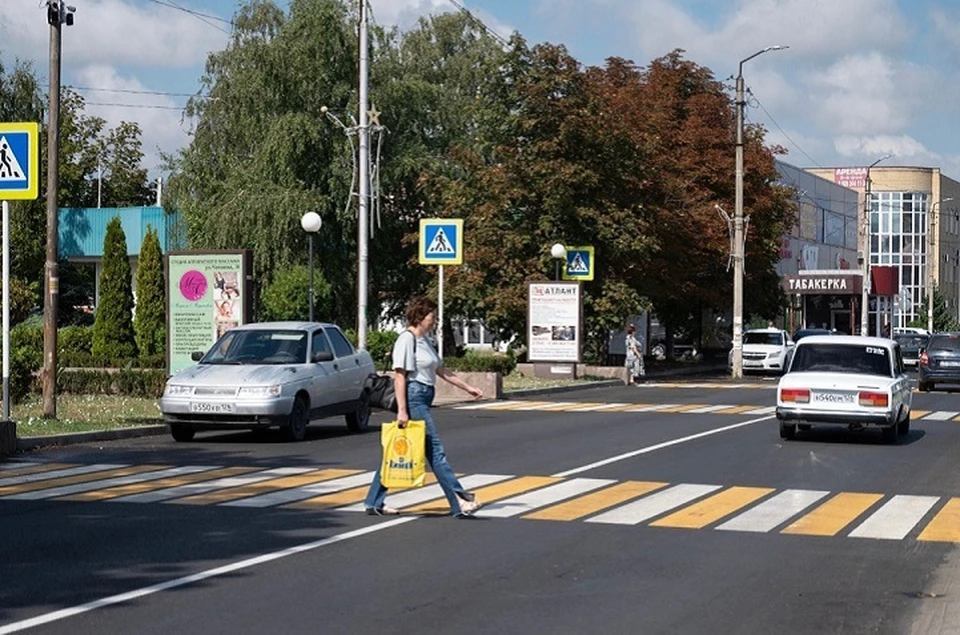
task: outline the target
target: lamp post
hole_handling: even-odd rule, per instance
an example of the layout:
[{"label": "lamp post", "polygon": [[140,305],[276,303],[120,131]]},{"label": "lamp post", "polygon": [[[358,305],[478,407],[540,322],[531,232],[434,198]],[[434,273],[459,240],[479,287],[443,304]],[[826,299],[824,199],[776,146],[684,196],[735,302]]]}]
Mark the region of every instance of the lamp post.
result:
[{"label": "lamp post", "polygon": [[860,334],[864,336],[869,335],[869,307],[868,303],[869,289],[868,285],[870,268],[870,253],[871,231],[870,223],[871,203],[871,185],[870,170],[880,162],[893,157],[889,154],[881,157],[867,167],[865,181],[865,194],[863,228],[862,232],[864,240],[863,248],[861,306],[861,325]]},{"label": "lamp post", "polygon": [[777,45],[764,48],[740,61],[736,81],[736,191],[734,227],[734,254],[733,342],[732,363],[732,377],[742,378],[743,287],[744,267],[744,255],[743,164],[744,143],[743,139],[745,95],[744,82],[742,71],[744,63],[766,52],[786,49],[790,47]]},{"label": "lamp post", "polygon": [[934,270],[934,255],[937,226],[937,217],[938,207],[944,202],[952,201],[953,197],[948,197],[934,202],[931,207],[929,214],[928,225],[928,244],[926,261],[927,265],[927,329],[931,334],[934,330],[933,323],[934,281],[935,277]]},{"label": "lamp post", "polygon": [[312,211],[304,214],[301,219],[301,226],[308,236],[309,295],[309,321],[313,323],[314,319],[315,294],[314,279],[313,250],[313,237],[319,230],[322,224],[322,220],[318,213]]},{"label": "lamp post", "polygon": [[556,243],[551,248],[551,256],[556,260],[555,269],[555,278],[558,282],[561,278],[560,273],[560,263],[566,259],[566,249],[564,245],[560,243]]}]

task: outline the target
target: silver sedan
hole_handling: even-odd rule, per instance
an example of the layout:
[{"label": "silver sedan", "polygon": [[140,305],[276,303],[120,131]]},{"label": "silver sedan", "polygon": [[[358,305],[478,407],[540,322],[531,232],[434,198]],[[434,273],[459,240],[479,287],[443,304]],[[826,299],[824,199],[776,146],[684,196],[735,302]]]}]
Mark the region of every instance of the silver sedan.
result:
[{"label": "silver sedan", "polygon": [[366,377],[375,372],[373,360],[367,351],[355,349],[337,325],[308,322],[273,322],[243,325],[227,331],[208,352],[193,353],[197,365],[181,371],[167,381],[159,406],[175,440],[188,442],[199,429],[242,429],[261,430],[271,427],[281,427],[292,441],[304,440],[307,425],[313,420],[343,414],[350,430],[360,432],[368,427],[370,412],[365,391]]}]

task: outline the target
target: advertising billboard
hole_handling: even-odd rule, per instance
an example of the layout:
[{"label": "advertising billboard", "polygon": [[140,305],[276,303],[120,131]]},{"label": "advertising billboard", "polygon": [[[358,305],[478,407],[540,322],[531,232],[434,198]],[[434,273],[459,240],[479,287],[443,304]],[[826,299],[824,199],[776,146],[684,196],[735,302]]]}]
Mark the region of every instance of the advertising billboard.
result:
[{"label": "advertising billboard", "polygon": [[531,362],[580,362],[583,339],[582,316],[582,287],[580,282],[530,282],[528,286],[528,302],[527,339],[528,345],[527,360]]}]

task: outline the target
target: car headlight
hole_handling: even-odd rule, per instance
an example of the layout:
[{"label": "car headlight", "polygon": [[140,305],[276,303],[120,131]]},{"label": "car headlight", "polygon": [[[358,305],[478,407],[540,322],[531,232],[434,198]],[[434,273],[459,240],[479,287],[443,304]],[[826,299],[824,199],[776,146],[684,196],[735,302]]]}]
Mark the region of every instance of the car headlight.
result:
[{"label": "car headlight", "polygon": [[173,384],[167,384],[164,391],[164,395],[172,397],[181,396],[188,396],[192,395],[194,391],[194,387],[192,386]]},{"label": "car headlight", "polygon": [[241,386],[238,392],[238,397],[278,397],[281,393],[281,389],[280,385],[272,385],[268,386]]},{"label": "car headlight", "polygon": [[769,353],[768,357],[772,359],[779,358],[783,353],[783,351],[777,351]]}]

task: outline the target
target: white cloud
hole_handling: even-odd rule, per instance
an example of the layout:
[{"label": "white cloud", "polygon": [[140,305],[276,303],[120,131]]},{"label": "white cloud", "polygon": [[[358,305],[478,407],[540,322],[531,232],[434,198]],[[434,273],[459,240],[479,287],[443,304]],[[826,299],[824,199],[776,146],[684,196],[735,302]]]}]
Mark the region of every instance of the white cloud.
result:
[{"label": "white cloud", "polygon": [[839,155],[846,157],[863,157],[891,155],[894,163],[901,164],[937,164],[943,157],[925,147],[923,143],[904,133],[903,135],[884,135],[868,136],[842,135],[834,140],[835,148]]}]

